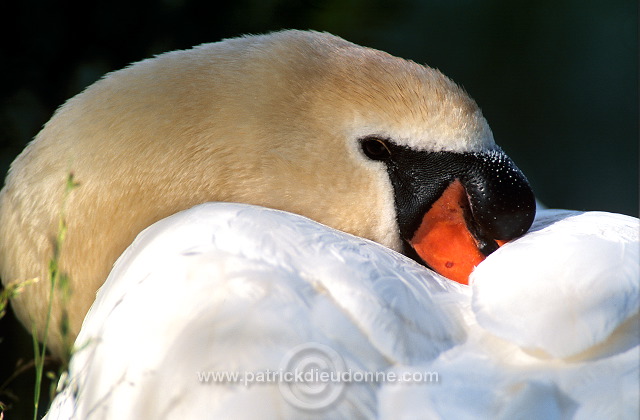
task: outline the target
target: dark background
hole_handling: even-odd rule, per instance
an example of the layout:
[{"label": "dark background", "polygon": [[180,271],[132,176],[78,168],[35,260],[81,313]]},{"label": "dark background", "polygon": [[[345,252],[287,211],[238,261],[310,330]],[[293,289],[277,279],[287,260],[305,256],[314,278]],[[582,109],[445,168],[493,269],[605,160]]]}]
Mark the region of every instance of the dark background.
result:
[{"label": "dark background", "polygon": [[[311,29],[331,32],[351,41],[436,67],[463,86],[479,104],[492,128],[495,139],[527,175],[539,199],[549,207],[612,211],[638,216],[638,85],[637,4],[635,0],[539,0],[531,3],[508,0],[403,0],[397,1],[367,0],[244,0],[229,2],[175,0],[153,1],[112,0],[83,2],[22,0],[13,4],[18,10],[4,16],[0,49],[0,176],[4,176],[11,161],[37,133],[58,106],[105,73],[159,53],[247,33],[257,33],[286,28]],[[12,375],[17,359],[32,360],[31,340],[9,315],[0,322],[0,384]],[[32,406],[33,369],[4,385],[0,401],[14,405],[5,418],[30,418]],[[13,391],[20,399],[16,401],[6,391]]]}]

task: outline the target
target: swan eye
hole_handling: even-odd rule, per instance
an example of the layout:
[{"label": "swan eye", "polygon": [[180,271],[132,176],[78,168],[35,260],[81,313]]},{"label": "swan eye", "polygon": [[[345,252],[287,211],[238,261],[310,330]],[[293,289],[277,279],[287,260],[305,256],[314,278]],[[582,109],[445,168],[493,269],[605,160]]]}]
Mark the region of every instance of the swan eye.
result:
[{"label": "swan eye", "polygon": [[363,151],[366,156],[373,160],[382,161],[387,159],[392,155],[385,141],[378,138],[367,138],[362,141],[361,145]]}]

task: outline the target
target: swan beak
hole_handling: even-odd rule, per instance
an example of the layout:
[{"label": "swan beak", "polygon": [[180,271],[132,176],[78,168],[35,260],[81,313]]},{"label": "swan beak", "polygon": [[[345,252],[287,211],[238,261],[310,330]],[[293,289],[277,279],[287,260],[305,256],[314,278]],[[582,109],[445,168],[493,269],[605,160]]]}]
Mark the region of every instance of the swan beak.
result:
[{"label": "swan beak", "polygon": [[487,256],[509,241],[524,234],[532,224],[535,213],[535,199],[526,179],[522,176],[510,176],[511,182],[489,182],[479,187],[477,182],[465,182],[455,178],[445,189],[424,215],[419,226],[408,243],[423,261],[433,270],[446,277],[462,284],[469,284],[469,275]]},{"label": "swan beak", "polygon": [[420,226],[411,240],[410,244],[427,265],[440,274],[450,279],[463,284],[468,284],[468,278],[473,269],[483,261],[485,256],[480,250],[477,242],[467,227],[465,216],[468,212],[469,206],[465,191],[460,181],[456,179],[445,191],[425,215]]}]

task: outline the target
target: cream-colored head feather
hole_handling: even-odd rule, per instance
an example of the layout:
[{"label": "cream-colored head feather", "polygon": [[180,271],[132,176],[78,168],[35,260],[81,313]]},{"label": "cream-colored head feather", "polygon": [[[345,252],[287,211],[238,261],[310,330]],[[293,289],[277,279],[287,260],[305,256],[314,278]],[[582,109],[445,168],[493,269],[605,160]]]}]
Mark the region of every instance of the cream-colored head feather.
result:
[{"label": "cream-colored head feather", "polygon": [[[379,163],[367,160],[358,147],[360,137],[376,134],[418,150],[478,151],[494,148],[492,135],[477,106],[460,88],[436,70],[371,49],[361,47],[325,33],[286,31],[262,36],[249,36],[164,54],[105,76],[61,107],[34,140],[14,162],[0,196],[0,273],[4,283],[36,277],[47,278],[47,267],[57,229],[66,177],[71,171],[80,185],[71,195],[66,205],[68,235],[62,251],[62,268],[71,277],[72,295],[69,310],[72,333],[77,333],[96,292],[108,274],[115,260],[141,230],[162,218],[204,201],[229,201],[255,204],[298,213],[342,230],[400,249],[392,188],[386,171]],[[34,320],[41,334],[49,289],[46,280],[26,290],[13,304],[20,319],[28,325]],[[55,332],[49,341],[53,352],[60,352],[60,337]],[[56,308],[54,323],[61,312]]]}]

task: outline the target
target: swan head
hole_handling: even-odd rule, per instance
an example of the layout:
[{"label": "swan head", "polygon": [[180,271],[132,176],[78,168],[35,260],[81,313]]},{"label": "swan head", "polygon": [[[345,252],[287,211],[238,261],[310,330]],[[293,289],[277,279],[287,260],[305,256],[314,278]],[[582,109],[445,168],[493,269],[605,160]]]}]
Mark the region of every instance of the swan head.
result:
[{"label": "swan head", "polygon": [[448,278],[465,284],[474,267],[501,244],[526,232],[535,216],[535,200],[525,176],[495,143],[490,129],[478,106],[461,88],[437,70],[378,51],[358,46],[331,35],[311,32],[288,31],[269,35],[259,41],[268,72],[256,62],[259,77],[249,77],[262,83],[257,96],[262,102],[249,110],[245,118],[261,120],[253,126],[260,129],[256,143],[267,145],[264,155],[271,165],[279,166],[274,173],[294,175],[277,190],[283,192],[266,205],[296,212],[334,227],[381,243],[431,267]]}]

